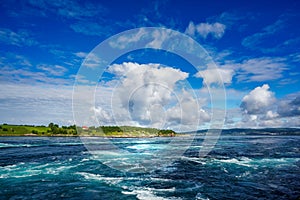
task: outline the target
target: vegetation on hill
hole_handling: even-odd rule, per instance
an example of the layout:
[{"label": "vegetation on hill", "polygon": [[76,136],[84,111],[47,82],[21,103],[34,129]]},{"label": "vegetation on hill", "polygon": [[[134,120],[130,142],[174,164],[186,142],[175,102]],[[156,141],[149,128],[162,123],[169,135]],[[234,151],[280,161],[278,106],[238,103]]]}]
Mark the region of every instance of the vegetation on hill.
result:
[{"label": "vegetation on hill", "polygon": [[84,127],[76,127],[75,125],[58,127],[60,126],[51,122],[48,126],[21,125],[12,125],[4,124],[0,125],[0,136],[91,136],[114,137],[171,137],[175,136],[175,132],[171,130],[161,130],[153,128],[146,128],[126,126],[119,126],[121,127],[116,126]]},{"label": "vegetation on hill", "polygon": [[171,130],[161,130],[153,128],[131,127],[133,126],[107,126],[93,127],[93,126],[86,129],[81,128],[83,127],[77,127],[77,130],[79,135],[95,136],[118,137],[171,137],[175,136],[175,132]]}]

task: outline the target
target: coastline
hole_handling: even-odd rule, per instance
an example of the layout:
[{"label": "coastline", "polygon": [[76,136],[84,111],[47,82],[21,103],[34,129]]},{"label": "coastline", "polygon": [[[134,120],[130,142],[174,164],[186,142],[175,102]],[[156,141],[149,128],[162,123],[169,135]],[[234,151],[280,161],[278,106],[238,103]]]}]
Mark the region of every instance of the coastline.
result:
[{"label": "coastline", "polygon": [[[65,135],[61,134],[51,135],[40,135],[26,134],[22,135],[12,134],[0,134],[0,137],[91,137],[108,138],[158,138],[169,137],[167,138],[176,137],[184,137],[185,135],[181,134],[173,136],[109,136],[85,135]],[[186,134],[187,137],[189,135],[187,134]]]},{"label": "coastline", "polygon": [[4,136],[13,137],[95,137],[118,138],[142,138],[165,137],[175,137],[177,133],[172,130],[162,130],[154,128],[137,127],[127,126],[98,126],[100,127],[90,126],[92,127],[82,126],[83,127],[73,125],[67,126],[60,126],[51,122],[48,126],[22,125],[0,124],[0,137],[6,137]]}]

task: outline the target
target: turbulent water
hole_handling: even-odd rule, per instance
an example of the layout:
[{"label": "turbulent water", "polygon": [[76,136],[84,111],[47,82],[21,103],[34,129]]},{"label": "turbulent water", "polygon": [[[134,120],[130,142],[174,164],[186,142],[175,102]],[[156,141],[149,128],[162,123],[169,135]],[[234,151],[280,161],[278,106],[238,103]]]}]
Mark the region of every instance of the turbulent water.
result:
[{"label": "turbulent water", "polygon": [[[222,136],[212,151],[204,158],[199,158],[198,153],[203,141],[202,136],[195,139],[192,145],[181,158],[170,165],[160,168],[153,166],[152,172],[142,173],[125,173],[108,167],[97,160],[87,151],[80,138],[60,137],[45,138],[39,137],[0,137],[0,199],[58,199],[62,198],[83,199],[196,199],[298,199],[300,195],[300,136]],[[135,151],[135,154],[146,149],[149,153],[154,146],[164,145],[164,138],[143,138],[141,139],[118,139],[114,140],[120,147]]]}]

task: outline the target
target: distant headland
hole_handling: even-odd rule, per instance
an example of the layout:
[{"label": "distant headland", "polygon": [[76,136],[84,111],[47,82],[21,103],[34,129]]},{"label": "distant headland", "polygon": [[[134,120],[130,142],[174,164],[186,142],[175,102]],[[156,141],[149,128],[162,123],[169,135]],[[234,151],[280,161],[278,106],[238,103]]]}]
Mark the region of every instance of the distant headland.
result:
[{"label": "distant headland", "polygon": [[170,130],[162,130],[154,128],[148,128],[128,126],[101,126],[97,127],[93,126],[87,127],[89,126],[77,126],[73,125],[67,126],[60,126],[57,124],[51,123],[47,126],[24,125],[20,125],[0,124],[0,136],[44,136],[48,137],[55,136],[85,136],[104,137],[125,138],[154,137],[173,137],[177,135],[176,131]]}]

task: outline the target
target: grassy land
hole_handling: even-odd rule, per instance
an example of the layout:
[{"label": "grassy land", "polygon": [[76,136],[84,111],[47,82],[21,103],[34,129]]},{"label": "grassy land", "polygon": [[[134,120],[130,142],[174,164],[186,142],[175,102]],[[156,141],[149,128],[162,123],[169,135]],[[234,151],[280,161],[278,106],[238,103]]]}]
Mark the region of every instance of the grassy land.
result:
[{"label": "grassy land", "polygon": [[126,126],[116,127],[118,126],[112,126],[90,127],[75,127],[75,125],[71,126],[64,126],[60,127],[56,124],[51,123],[47,126],[20,125],[12,125],[4,124],[0,125],[0,136],[88,136],[111,137],[172,137],[176,135],[175,131],[169,130],[162,130],[151,128],[146,128]]},{"label": "grassy land", "polygon": [[57,127],[53,128],[45,126],[22,125],[13,125],[4,124],[0,125],[0,136],[54,136],[58,136],[62,135],[69,136],[77,135],[75,127],[74,128],[70,127],[60,127],[62,128]]}]

